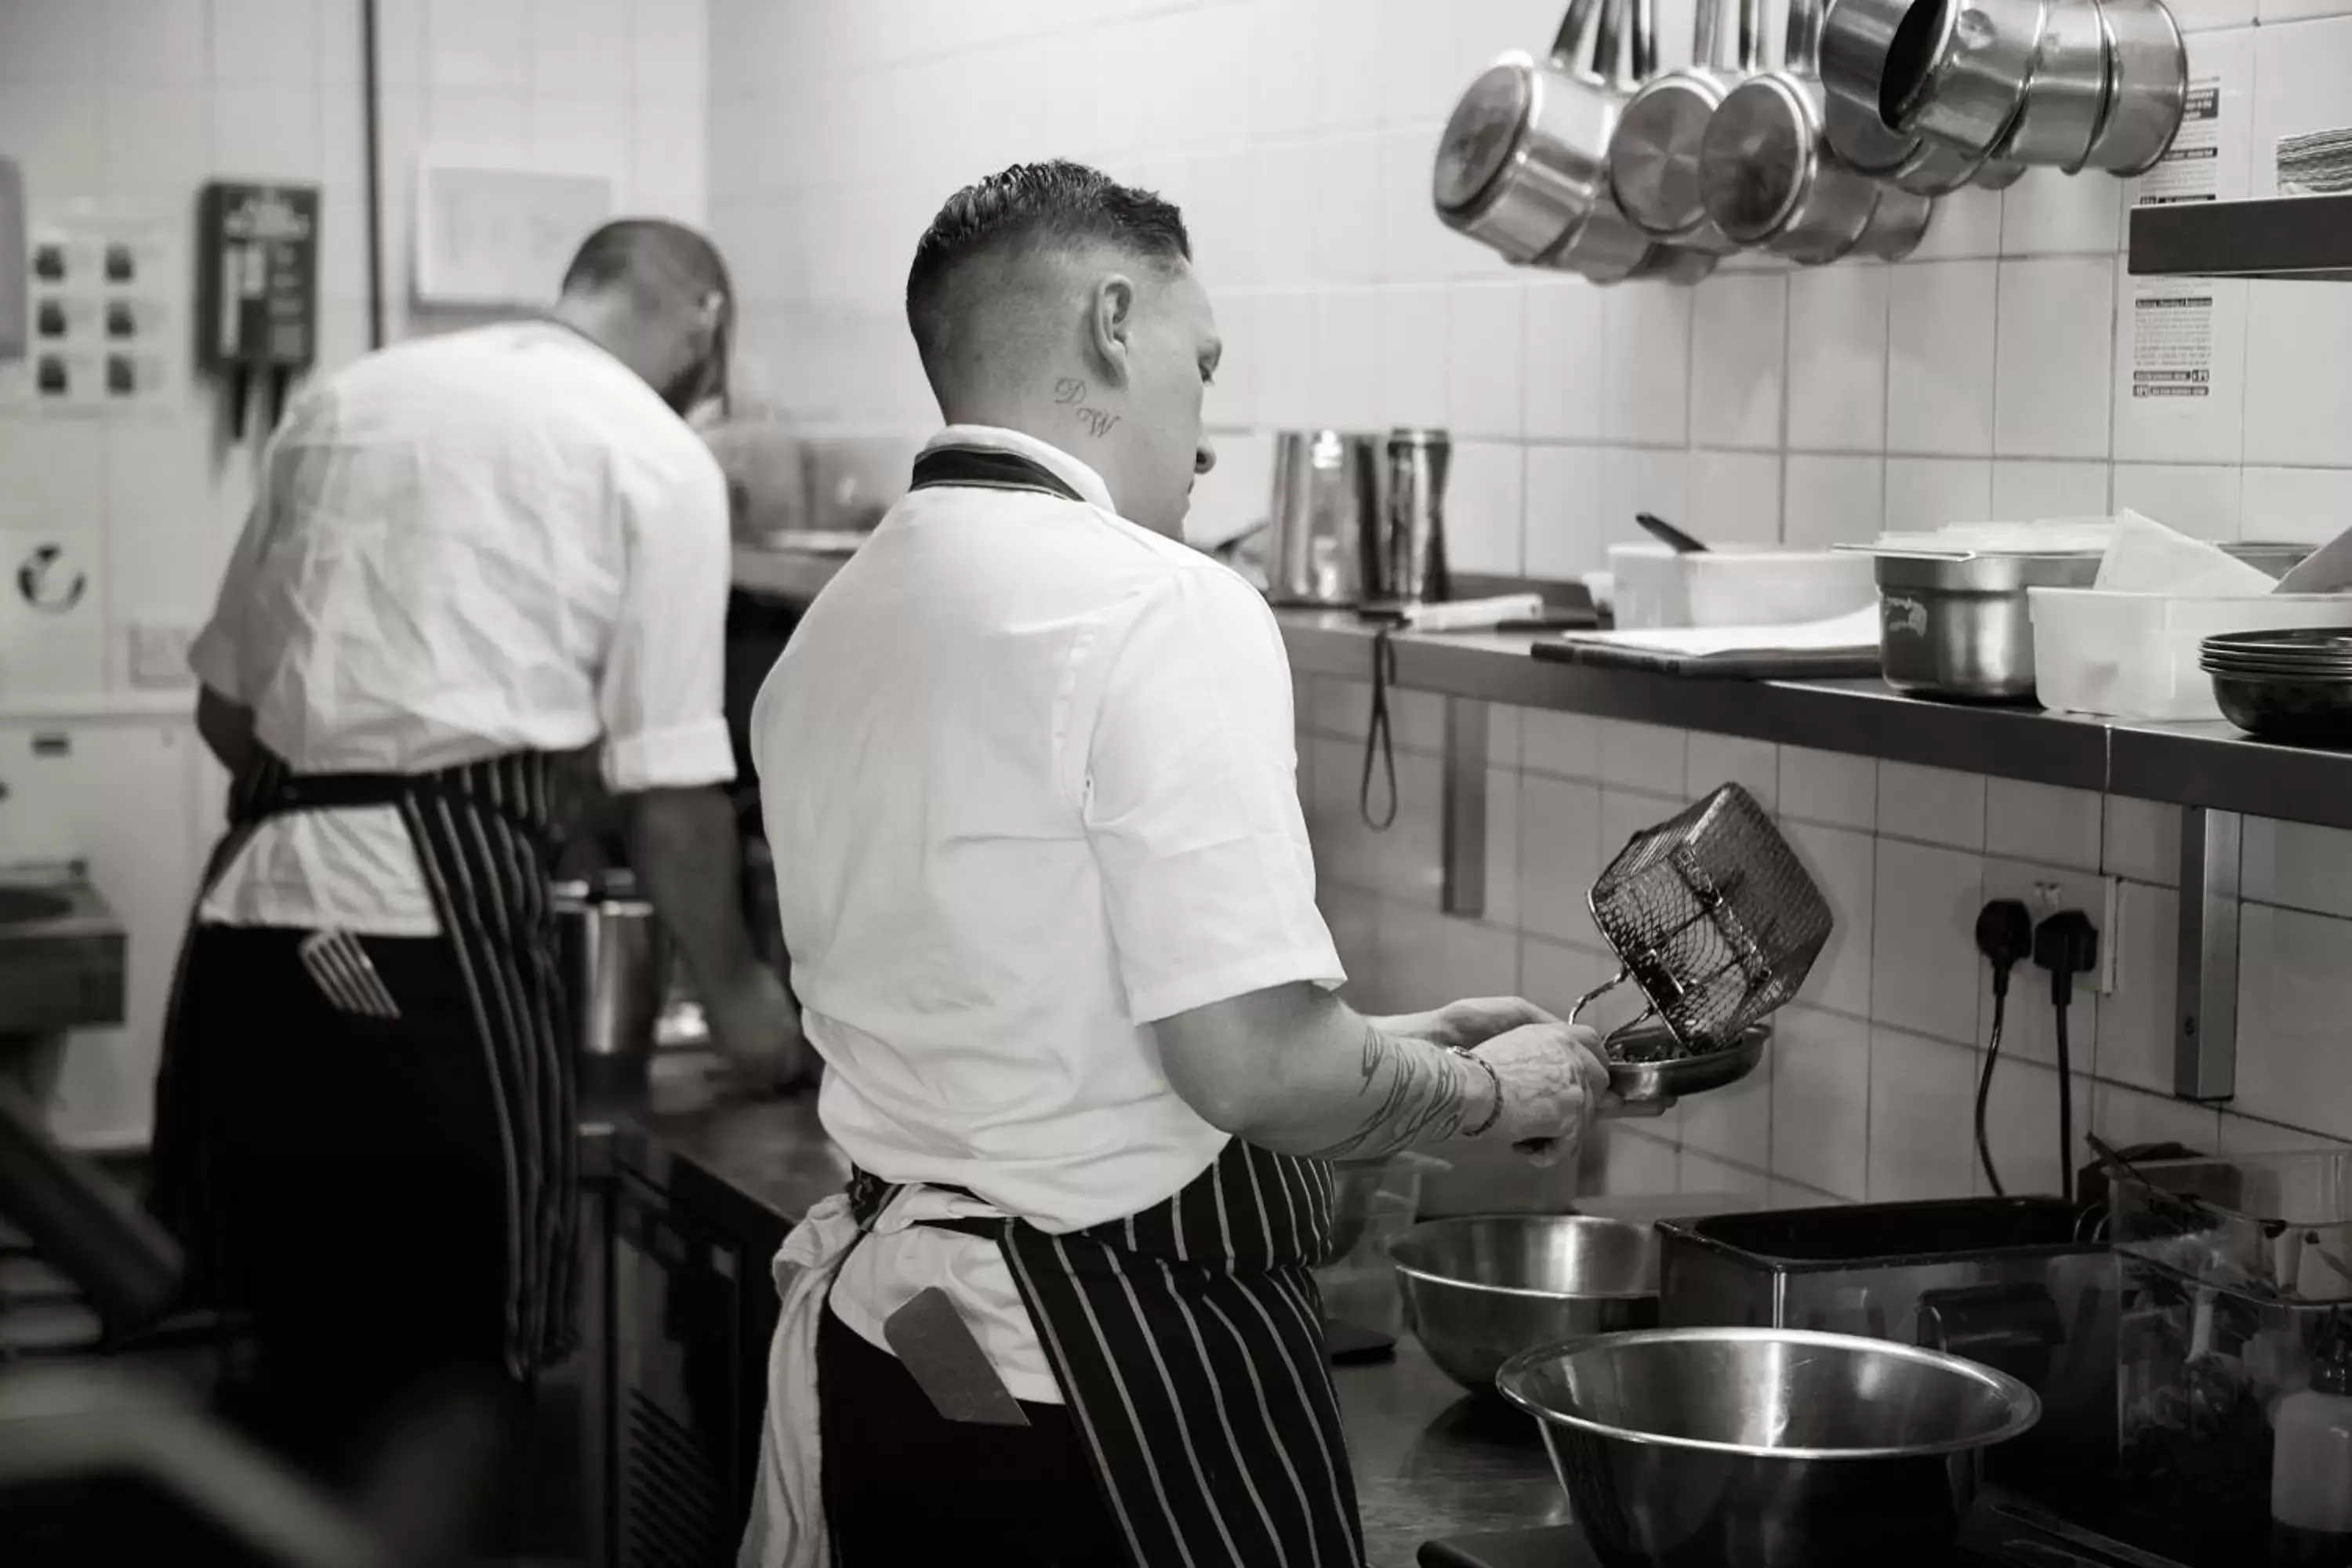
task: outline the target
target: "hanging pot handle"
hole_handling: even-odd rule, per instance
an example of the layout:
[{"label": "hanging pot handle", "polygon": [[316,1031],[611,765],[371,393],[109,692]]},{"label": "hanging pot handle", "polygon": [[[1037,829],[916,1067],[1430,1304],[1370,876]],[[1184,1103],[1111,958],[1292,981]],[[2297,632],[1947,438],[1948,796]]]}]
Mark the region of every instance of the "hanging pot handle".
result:
[{"label": "hanging pot handle", "polygon": [[1722,58],[1723,10],[1732,0],[1700,0],[1695,9],[1692,58],[1694,64],[1700,68],[1717,69],[1727,68],[1728,62]]},{"label": "hanging pot handle", "polygon": [[1595,27],[1588,79],[1605,87],[1619,88],[1623,82],[1622,53],[1627,48],[1627,0],[1603,0]]},{"label": "hanging pot handle", "polygon": [[1752,75],[1759,68],[1761,0],[1700,0],[1695,28],[1693,59],[1700,68],[1723,74]]},{"label": "hanging pot handle", "polygon": [[1781,68],[1789,76],[1806,80],[1819,79],[1819,57],[1823,15],[1820,0],[1790,0]]},{"label": "hanging pot handle", "polygon": [[1550,48],[1549,60],[1554,68],[1580,75],[1585,68],[1596,18],[1601,5],[1601,0],[1570,0]]},{"label": "hanging pot handle", "polygon": [[[1655,75],[1657,68],[1654,0],[1631,0],[1632,12],[1630,74],[1612,74],[1612,84],[1627,91]],[[1702,0],[1699,8],[1702,12],[1711,9],[1710,0]]]}]

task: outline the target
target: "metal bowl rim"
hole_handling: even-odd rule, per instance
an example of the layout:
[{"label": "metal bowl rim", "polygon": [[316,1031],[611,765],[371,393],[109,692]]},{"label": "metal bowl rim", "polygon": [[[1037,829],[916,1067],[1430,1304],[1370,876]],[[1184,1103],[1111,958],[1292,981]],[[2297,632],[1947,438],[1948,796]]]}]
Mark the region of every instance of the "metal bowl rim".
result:
[{"label": "metal bowl rim", "polygon": [[[2021,1436],[2039,1422],[2041,1399],[2027,1384],[1995,1369],[1940,1352],[1871,1338],[1818,1331],[1753,1327],[1679,1327],[1585,1336],[1531,1348],[1508,1358],[1496,1372],[1496,1386],[1507,1399],[1540,1422],[1554,1423],[1591,1435],[1643,1447],[1804,1462],[1933,1458],[1970,1451]],[[1601,1345],[1692,1342],[1701,1342],[1740,1343],[1770,1342],[1879,1352],[1965,1375],[2000,1394],[2010,1406],[2008,1420],[1993,1432],[1936,1443],[1866,1448],[1777,1447],[1635,1431],[1546,1406],[1514,1386],[1515,1376],[1539,1363]]]},{"label": "metal bowl rim", "polygon": [[1399,1274],[1434,1284],[1460,1287],[1501,1296],[1560,1302],[1578,1301],[1629,1301],[1660,1297],[1657,1288],[1627,1291],[1582,1290],[1562,1291],[1532,1287],[1501,1285],[1444,1274],[1409,1264],[1394,1256],[1396,1247],[1413,1238],[1417,1234],[1443,1227],[1500,1221],[1579,1222],[1591,1225],[1648,1230],[1654,1242],[1655,1226],[1643,1227],[1633,1222],[1584,1215],[1533,1215],[1501,1212],[1475,1215],[1451,1215],[1419,1221],[1405,1232],[1380,1238],[1377,1246]]}]

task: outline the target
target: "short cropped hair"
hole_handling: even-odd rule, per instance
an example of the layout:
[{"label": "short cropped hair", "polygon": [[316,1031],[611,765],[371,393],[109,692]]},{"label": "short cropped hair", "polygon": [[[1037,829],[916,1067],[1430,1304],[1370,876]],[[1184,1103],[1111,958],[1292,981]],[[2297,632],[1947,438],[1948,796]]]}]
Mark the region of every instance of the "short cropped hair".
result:
[{"label": "short cropped hair", "polygon": [[683,225],[663,219],[634,218],[608,222],[593,232],[575,253],[561,284],[565,294],[624,288],[643,296],[666,294],[698,300],[715,293],[732,306],[735,298],[727,268],[715,245],[706,236]]},{"label": "short cropped hair", "polygon": [[1191,241],[1179,207],[1154,193],[1121,184],[1094,168],[1066,160],[1013,165],[950,196],[919,242],[908,278],[906,304],[909,325],[927,367],[944,351],[950,329],[949,282],[956,270],[973,257],[1044,247],[1100,242],[1160,263],[1191,260]]}]

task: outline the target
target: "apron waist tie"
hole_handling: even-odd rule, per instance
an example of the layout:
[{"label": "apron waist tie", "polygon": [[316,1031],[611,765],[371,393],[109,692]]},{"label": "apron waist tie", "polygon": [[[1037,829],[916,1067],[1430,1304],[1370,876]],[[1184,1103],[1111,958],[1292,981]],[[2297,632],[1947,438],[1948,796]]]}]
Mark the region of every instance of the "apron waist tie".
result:
[{"label": "apron waist tie", "polygon": [[[293,812],[374,807],[396,808],[408,830],[443,936],[457,961],[491,1085],[504,1178],[509,1281],[504,1305],[509,1370],[520,1378],[565,1360],[576,1342],[577,1110],[567,998],[559,978],[551,883],[564,819],[562,765],[573,753],[514,752],[416,775],[376,773],[298,773],[266,749],[232,782],[226,834],[213,852],[195,908],[265,821]],[[214,1188],[204,1136],[202,1049],[177,1049],[174,1023],[182,978],[175,977],[157,1095],[154,1166],[160,1209],[211,1292],[234,1303],[243,1269],[208,1211]]]}]

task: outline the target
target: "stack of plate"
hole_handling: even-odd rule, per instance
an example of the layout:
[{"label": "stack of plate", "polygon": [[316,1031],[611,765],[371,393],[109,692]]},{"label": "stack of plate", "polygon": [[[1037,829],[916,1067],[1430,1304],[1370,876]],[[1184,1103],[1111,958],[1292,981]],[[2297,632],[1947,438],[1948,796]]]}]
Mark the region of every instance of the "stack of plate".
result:
[{"label": "stack of plate", "polygon": [[2263,738],[2299,745],[2352,747],[2352,630],[2319,628],[2233,633],[2207,638],[2201,646],[2200,667],[2213,680],[2216,700],[2223,714],[2239,728]]}]

